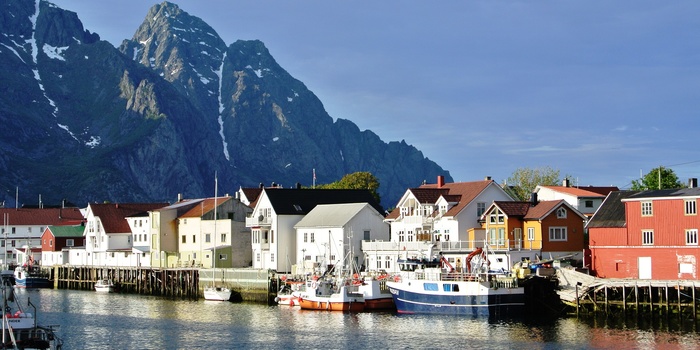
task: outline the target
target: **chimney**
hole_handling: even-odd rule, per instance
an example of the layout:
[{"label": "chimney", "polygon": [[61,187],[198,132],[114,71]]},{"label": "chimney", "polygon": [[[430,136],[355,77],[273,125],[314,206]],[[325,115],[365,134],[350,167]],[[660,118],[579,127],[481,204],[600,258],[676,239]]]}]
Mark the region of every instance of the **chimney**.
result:
[{"label": "chimney", "polygon": [[181,202],[182,200],[182,194],[180,193],[178,193],[177,198],[177,202]]},{"label": "chimney", "polygon": [[690,178],[688,181],[688,188],[696,188],[698,185],[698,179],[696,178]]},{"label": "chimney", "polygon": [[562,186],[563,184],[563,187],[570,187],[570,183],[568,178],[564,178],[563,182]]},{"label": "chimney", "polygon": [[492,180],[491,176],[486,176],[484,180],[487,181],[491,181]]},{"label": "chimney", "polygon": [[302,189],[302,185],[301,184],[297,182],[295,186],[296,189]]},{"label": "chimney", "polygon": [[444,176],[442,175],[438,175],[437,178],[437,186],[438,188],[442,188],[444,185]]},{"label": "chimney", "polygon": [[534,191],[531,195],[531,206],[536,206],[538,202],[537,193],[535,192]]}]

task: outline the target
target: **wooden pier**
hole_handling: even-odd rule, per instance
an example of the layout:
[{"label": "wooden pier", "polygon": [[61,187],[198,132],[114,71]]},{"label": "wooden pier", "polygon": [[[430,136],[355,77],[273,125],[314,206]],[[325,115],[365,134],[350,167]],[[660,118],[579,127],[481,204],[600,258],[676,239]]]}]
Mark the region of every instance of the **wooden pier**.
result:
[{"label": "wooden pier", "polygon": [[630,313],[637,315],[662,315],[669,316],[674,315],[681,319],[688,319],[697,320],[700,294],[700,285],[699,281],[681,280],[668,281],[625,279],[605,279],[597,278],[569,269],[558,269],[557,274],[560,284],[559,296],[564,303],[574,308],[577,315],[602,313],[609,316],[625,316]]},{"label": "wooden pier", "polygon": [[202,298],[204,287],[209,284],[225,285],[233,290],[232,301],[249,301],[269,303],[273,303],[276,295],[276,275],[273,271],[250,269],[220,269],[176,268],[163,269],[157,268],[129,267],[61,266],[55,266],[47,269],[56,289],[94,290],[94,286],[97,281],[103,279],[111,280],[117,287],[118,293],[149,295],[196,300]]}]

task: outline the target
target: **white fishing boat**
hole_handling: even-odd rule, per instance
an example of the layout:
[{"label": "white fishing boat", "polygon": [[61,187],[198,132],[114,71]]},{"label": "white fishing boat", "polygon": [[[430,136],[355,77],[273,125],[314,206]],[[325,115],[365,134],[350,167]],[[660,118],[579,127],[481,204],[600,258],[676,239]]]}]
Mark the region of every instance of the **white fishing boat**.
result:
[{"label": "white fishing boat", "polygon": [[391,279],[388,274],[381,274],[379,275],[355,276],[352,283],[358,286],[358,292],[362,294],[364,298],[365,304],[364,311],[378,310],[384,310],[395,309],[393,297],[387,285],[387,281]]},{"label": "white fishing boat", "polygon": [[28,312],[25,308],[18,300],[13,287],[2,285],[3,302],[3,307],[5,311],[2,316],[2,344],[0,348],[15,349],[31,349],[54,350],[61,349],[63,342],[58,336],[57,331],[58,326],[46,326],[38,325],[35,317],[36,311],[36,307],[27,299],[27,308],[31,307],[33,312]]},{"label": "white fishing boat", "polygon": [[330,276],[326,276],[316,279],[312,279],[306,282],[306,289],[301,294],[299,301],[301,309],[312,310],[334,311],[355,312],[360,312],[364,310],[365,304],[363,294],[358,291],[358,285],[353,284],[350,279]]},{"label": "white fishing boat", "polygon": [[216,252],[216,236],[217,238],[216,230],[218,217],[217,216],[217,208],[218,186],[218,177],[215,176],[215,186],[214,209],[214,245],[212,261],[213,260],[212,266],[213,268],[212,273],[213,273],[211,285],[204,288],[204,299],[211,301],[229,301],[231,297],[231,291],[228,287],[224,286],[217,286],[215,282],[216,262],[218,259]]},{"label": "white fishing boat", "polygon": [[403,273],[387,284],[393,296],[398,313],[444,314],[478,316],[517,316],[523,313],[525,305],[525,295],[524,288],[518,285],[517,278],[502,272],[488,271],[488,261],[483,250],[479,249],[474,254],[470,254],[470,259],[475,256],[481,262],[474,269],[468,264],[466,273],[457,272],[450,268],[444,268],[443,263],[449,265],[444,258],[436,258],[431,260],[421,259],[408,259],[398,261]]},{"label": "white fishing boat", "polygon": [[115,287],[114,283],[110,280],[106,279],[101,279],[96,282],[94,287],[96,292],[109,293],[110,293],[115,291]]},{"label": "white fishing boat", "polygon": [[285,278],[281,279],[282,285],[276,296],[275,300],[278,305],[300,306],[300,300],[301,294],[305,288],[305,282],[303,281],[289,280]]}]

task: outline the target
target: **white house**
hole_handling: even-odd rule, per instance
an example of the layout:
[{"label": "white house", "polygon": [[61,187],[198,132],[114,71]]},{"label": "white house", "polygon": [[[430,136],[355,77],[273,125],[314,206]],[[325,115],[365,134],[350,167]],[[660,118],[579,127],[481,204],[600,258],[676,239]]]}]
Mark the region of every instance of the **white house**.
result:
[{"label": "white house", "polygon": [[564,200],[570,205],[585,215],[590,218],[600,206],[608,194],[613,191],[620,191],[617,187],[612,186],[604,187],[586,186],[588,187],[571,186],[569,179],[564,179],[561,186],[544,186],[540,185],[536,186],[535,191],[537,200],[547,201],[554,200]]},{"label": "white house", "polygon": [[[0,258],[2,263],[13,264],[20,264],[25,262],[26,254],[24,254],[25,249],[17,250],[20,248],[26,246],[36,249],[41,246],[41,237],[47,227],[52,225],[56,226],[69,225],[79,225],[83,220],[83,214],[79,208],[72,207],[68,208],[60,207],[62,208],[0,208],[0,214],[2,218],[0,229]],[[41,254],[33,258],[40,263]],[[21,253],[22,257],[16,256]]]},{"label": "white house", "polygon": [[[166,203],[112,203],[108,204],[89,204],[86,213],[86,222],[84,234],[86,254],[84,264],[95,266],[137,266],[142,257],[140,252],[138,256],[133,253],[133,236],[131,227],[127,217],[134,217],[136,221],[131,223],[147,228],[151,227],[146,212],[169,205]],[[70,264],[75,264],[72,260]]]},{"label": "white house", "polygon": [[336,204],[318,205],[294,226],[296,232],[297,262],[296,273],[324,272],[331,265],[338,269],[358,271],[364,266],[364,257],[362,251],[362,241],[383,240],[389,240],[389,225],[384,222],[384,217],[373,207],[366,203],[349,203],[345,204]]},{"label": "white house", "polygon": [[504,191],[502,187],[488,177],[482,181],[444,183],[444,176],[438,176],[436,184],[424,184],[417,188],[408,189],[398,202],[395,209],[384,219],[391,224],[391,242],[363,242],[363,251],[367,254],[368,268],[385,270],[389,272],[396,272],[399,268],[395,265],[397,257],[432,258],[426,255],[433,251],[461,253],[467,248],[463,243],[468,240],[470,230],[481,230],[480,217],[489,205],[495,201],[512,201],[513,199]]},{"label": "white house", "polygon": [[380,213],[384,211],[369,190],[329,189],[304,189],[264,188],[257,199],[252,215],[246,219],[246,226],[251,229],[252,252],[253,258],[252,267],[259,269],[271,269],[280,272],[291,272],[292,266],[297,262],[296,231],[294,227],[307,214],[319,204],[364,203],[368,203]]}]

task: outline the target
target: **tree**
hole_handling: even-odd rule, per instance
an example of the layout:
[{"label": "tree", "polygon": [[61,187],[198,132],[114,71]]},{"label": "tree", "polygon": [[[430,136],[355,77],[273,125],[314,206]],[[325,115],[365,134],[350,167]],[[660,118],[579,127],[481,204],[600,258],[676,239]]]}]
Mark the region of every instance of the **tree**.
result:
[{"label": "tree", "polygon": [[[674,171],[670,168],[665,168],[661,166],[653,169],[639,180],[633,180],[632,183],[631,189],[639,191],[645,190],[671,189],[682,188],[683,186]],[[661,186],[658,186],[660,182]]]},{"label": "tree", "polygon": [[328,184],[315,186],[318,188],[327,189],[366,189],[370,191],[379,204],[380,201],[380,197],[377,191],[380,185],[380,184],[377,178],[369,172],[356,172],[351,174],[346,175],[338,181]]},{"label": "tree", "polygon": [[552,186],[560,184],[560,171],[547,166],[547,167],[531,169],[532,168],[517,168],[507,180],[507,185],[511,187],[509,192],[517,197],[515,199],[523,201],[528,200],[537,185]]}]

